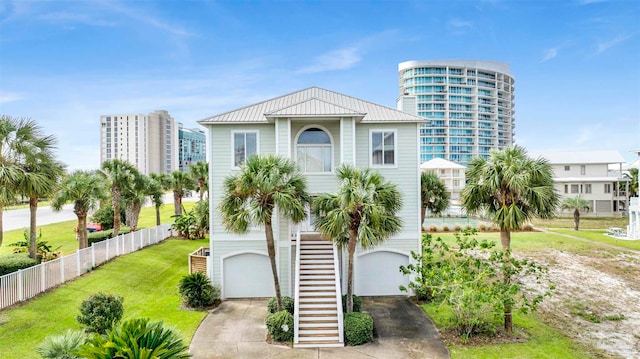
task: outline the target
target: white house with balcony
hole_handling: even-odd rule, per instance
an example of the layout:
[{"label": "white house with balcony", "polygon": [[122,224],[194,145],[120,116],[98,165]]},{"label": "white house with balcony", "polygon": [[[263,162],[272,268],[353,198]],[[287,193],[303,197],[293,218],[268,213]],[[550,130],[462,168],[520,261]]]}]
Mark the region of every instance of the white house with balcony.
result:
[{"label": "white house with balcony", "polygon": [[[629,210],[628,197],[628,178],[622,175],[622,167],[625,162],[624,158],[616,151],[573,151],[569,152],[529,152],[531,158],[543,157],[548,160],[552,167],[554,175],[554,185],[562,200],[566,198],[579,196],[590,203],[590,209],[586,216],[621,216]],[[613,165],[617,170],[609,171],[609,165]]]},{"label": "white house with balcony", "polygon": [[466,182],[465,171],[465,166],[440,158],[434,158],[425,162],[420,165],[420,169],[424,172],[433,172],[442,180],[449,193],[450,193],[451,205],[460,206],[460,196]]},{"label": "white house with balcony", "polygon": [[[402,231],[373,249],[357,249],[354,262],[354,291],[356,295],[371,296],[404,294],[397,287],[408,284],[408,278],[400,273],[399,266],[409,264],[411,251],[419,251],[421,236],[420,210],[419,127],[426,119],[318,87],[312,87],[210,117],[198,121],[209,131],[210,197],[210,249],[212,266],[206,270],[214,283],[221,286],[223,298],[270,297],[274,295],[273,281],[263,228],[252,228],[248,234],[239,235],[225,231],[217,208],[222,198],[223,179],[241,166],[245,159],[254,154],[274,153],[295,160],[308,179],[308,192],[315,194],[337,191],[335,169],[342,164],[351,164],[361,168],[370,167],[377,170],[388,180],[398,185],[403,197],[403,205],[399,214],[403,222]],[[341,253],[326,240],[313,231],[310,220],[297,226],[284,218],[276,216],[274,226],[277,263],[281,293],[295,298],[296,304],[294,346],[343,346],[340,293],[346,291],[346,253]],[[314,321],[326,321],[331,328],[314,329]]]}]

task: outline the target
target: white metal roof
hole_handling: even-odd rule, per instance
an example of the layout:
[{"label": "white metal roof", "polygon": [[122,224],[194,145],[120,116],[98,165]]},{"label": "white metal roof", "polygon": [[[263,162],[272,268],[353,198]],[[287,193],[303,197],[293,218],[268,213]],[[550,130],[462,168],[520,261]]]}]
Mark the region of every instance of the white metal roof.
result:
[{"label": "white metal roof", "polygon": [[553,152],[549,151],[537,152],[529,152],[529,156],[533,158],[542,157],[546,159],[552,164],[601,164],[624,163],[625,160],[618,151],[610,150],[604,150],[600,151],[581,151]]},{"label": "white metal roof", "polygon": [[459,164],[440,158],[434,158],[421,164],[420,167],[422,169],[465,169],[465,167]]},{"label": "white metal roof", "polygon": [[316,87],[315,86],[231,111],[197,121],[202,125],[225,123],[266,123],[271,119],[277,117],[358,117],[363,123],[410,122],[426,122],[427,119],[406,113],[384,106],[328,90]]}]

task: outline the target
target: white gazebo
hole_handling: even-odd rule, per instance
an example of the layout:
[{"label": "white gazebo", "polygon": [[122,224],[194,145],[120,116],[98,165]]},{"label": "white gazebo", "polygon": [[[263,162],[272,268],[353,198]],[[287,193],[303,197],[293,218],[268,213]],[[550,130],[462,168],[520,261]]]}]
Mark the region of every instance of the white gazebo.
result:
[{"label": "white gazebo", "polygon": [[[627,227],[627,237],[630,239],[640,239],[640,194],[636,192],[636,196],[630,198],[629,209],[629,224]],[[640,149],[635,151],[638,154],[638,158],[633,162],[629,165],[629,169],[634,168],[640,169]],[[638,179],[640,182],[640,172],[639,170]]]}]

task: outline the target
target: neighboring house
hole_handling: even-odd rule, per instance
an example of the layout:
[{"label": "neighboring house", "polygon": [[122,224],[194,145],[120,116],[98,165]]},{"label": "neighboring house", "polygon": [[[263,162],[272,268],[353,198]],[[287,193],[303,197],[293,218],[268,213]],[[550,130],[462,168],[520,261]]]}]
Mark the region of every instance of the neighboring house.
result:
[{"label": "neighboring house", "polygon": [[450,194],[450,203],[453,205],[460,205],[460,195],[465,185],[465,167],[459,164],[439,158],[434,158],[420,165],[421,170],[425,172],[433,172],[437,174],[439,178],[443,181]]},{"label": "neighboring house", "polygon": [[[630,193],[629,220],[629,224],[627,228],[627,234],[628,238],[633,239],[640,239],[640,193]],[[629,169],[634,168],[640,169],[640,149],[635,151],[638,156],[628,167]],[[640,183],[640,172],[637,179]]]},{"label": "neighboring house", "polygon": [[[399,215],[404,222],[401,232],[375,248],[365,251],[359,248],[355,256],[354,288],[357,295],[402,295],[397,286],[408,284],[408,279],[399,272],[399,266],[409,264],[411,251],[419,251],[421,238],[419,191],[419,128],[424,119],[386,107],[317,87],[312,87],[198,121],[207,128],[210,141],[208,150],[210,167],[211,207],[210,243],[212,259],[208,274],[214,283],[221,286],[223,298],[256,297],[269,297],[275,294],[263,228],[252,228],[247,235],[238,235],[225,231],[217,207],[221,200],[223,179],[238,169],[246,158],[254,154],[274,153],[295,160],[306,175],[308,182],[308,191],[312,194],[337,191],[335,168],[345,163],[377,169],[386,179],[397,184],[403,195],[403,206]],[[280,217],[274,220],[274,234],[277,251],[277,262],[282,294],[294,297],[295,252],[297,231],[312,232],[311,218],[298,227]],[[343,293],[346,287],[346,252],[341,255],[340,272]]]},{"label": "neighboring house", "polygon": [[[562,202],[565,198],[578,196],[590,202],[590,211],[584,215],[599,216],[620,216],[628,210],[628,178],[622,176],[622,166],[625,160],[617,151],[575,151],[573,152],[540,152],[528,154],[533,158],[542,157],[547,159],[551,165],[554,173],[554,182],[556,191],[560,194]],[[619,169],[615,171],[610,171],[608,166],[614,164]]]}]

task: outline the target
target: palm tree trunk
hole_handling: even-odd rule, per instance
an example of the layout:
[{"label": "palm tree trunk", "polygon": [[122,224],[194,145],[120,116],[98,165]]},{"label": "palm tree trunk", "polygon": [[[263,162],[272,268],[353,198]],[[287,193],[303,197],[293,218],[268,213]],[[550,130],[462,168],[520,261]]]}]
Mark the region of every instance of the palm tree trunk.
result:
[{"label": "palm tree trunk", "polygon": [[174,214],[176,215],[180,215],[182,214],[181,203],[181,197],[178,190],[173,190],[174,200]]},{"label": "palm tree trunk", "polygon": [[141,209],[141,202],[137,201],[136,201],[132,204],[131,213],[131,230],[132,232],[137,230],[137,226]]},{"label": "palm tree trunk", "polygon": [[159,226],[160,226],[161,222],[160,213],[160,206],[155,206],[156,220],[156,225]]},{"label": "palm tree trunk", "polygon": [[349,313],[353,312],[353,264],[354,256],[356,248],[357,240],[357,232],[351,228],[349,232],[348,253],[348,258],[347,281],[346,308],[346,312]]},{"label": "palm tree trunk", "polygon": [[510,244],[511,240],[510,231],[505,229],[501,229],[500,232],[500,236],[502,247],[503,250],[510,249]]},{"label": "palm tree trunk", "polygon": [[577,207],[574,211],[574,216],[573,214],[574,220],[574,229],[575,231],[579,231],[580,213],[578,208]]},{"label": "palm tree trunk", "polygon": [[[117,237],[119,233],[120,225],[120,198],[119,189],[117,188],[113,188],[112,191],[112,201],[114,213],[114,218],[113,237]],[[85,220],[86,222],[86,217]]]},{"label": "palm tree trunk", "polygon": [[204,192],[204,180],[199,180],[199,200],[201,201],[203,200]]},{"label": "palm tree trunk", "polygon": [[266,236],[268,253],[270,260],[272,271],[275,289],[276,298],[278,311],[282,310],[282,303],[281,294],[277,269],[276,262],[276,256],[272,224],[270,217],[265,223],[265,232]]},{"label": "palm tree trunk", "polygon": [[30,196],[29,201],[30,221],[29,242],[29,256],[35,259],[37,255],[37,247],[36,224],[36,217],[38,201],[37,202],[37,197]]},{"label": "palm tree trunk", "polygon": [[427,207],[426,205],[422,205],[421,218],[421,230],[424,223],[426,216],[426,211]]},{"label": "palm tree trunk", "polygon": [[[511,335],[513,331],[512,312],[513,306],[511,303],[505,302],[504,309],[504,328],[507,335]],[[505,268],[503,267],[503,282],[507,288],[510,286],[512,281],[511,274],[511,269]],[[507,256],[506,260],[503,264],[503,266],[511,265],[509,258],[510,254],[510,251],[508,251],[504,254]]]},{"label": "palm tree trunk", "polygon": [[79,249],[83,249],[88,247],[88,243],[86,225],[86,220],[87,214],[85,213],[80,213],[82,214],[77,214],[78,220],[78,241]]}]

